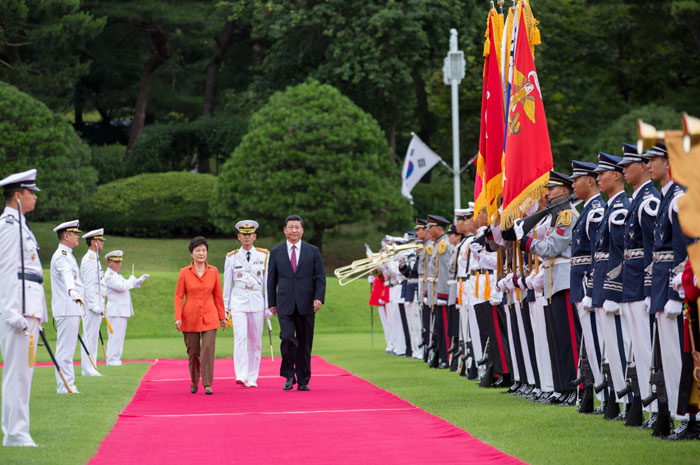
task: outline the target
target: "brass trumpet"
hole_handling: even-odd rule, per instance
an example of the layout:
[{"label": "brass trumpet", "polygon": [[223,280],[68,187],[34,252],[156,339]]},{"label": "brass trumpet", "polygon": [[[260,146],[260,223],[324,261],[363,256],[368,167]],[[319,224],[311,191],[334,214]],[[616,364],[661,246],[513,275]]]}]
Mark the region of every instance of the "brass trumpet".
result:
[{"label": "brass trumpet", "polygon": [[338,279],[339,285],[345,286],[356,280],[369,274],[381,265],[387,263],[396,259],[396,255],[406,250],[417,249],[419,250],[423,248],[423,243],[408,244],[398,245],[390,244],[386,246],[386,250],[370,257],[353,261],[350,265],[343,266],[334,270],[334,274]]}]

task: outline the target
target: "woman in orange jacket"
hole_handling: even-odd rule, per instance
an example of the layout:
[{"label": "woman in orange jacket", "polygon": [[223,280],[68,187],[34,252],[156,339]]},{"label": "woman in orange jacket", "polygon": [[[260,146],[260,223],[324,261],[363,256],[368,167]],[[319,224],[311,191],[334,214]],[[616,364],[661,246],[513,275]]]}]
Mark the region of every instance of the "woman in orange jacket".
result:
[{"label": "woman in orange jacket", "polygon": [[191,380],[191,393],[197,393],[200,375],[207,395],[212,395],[213,372],[216,332],[218,326],[225,330],[226,320],[219,273],[216,267],[207,264],[208,243],[205,237],[197,236],[190,241],[189,250],[193,260],[190,265],[180,270],[174,299],[175,319],[175,327],[183,333],[188,355]]}]

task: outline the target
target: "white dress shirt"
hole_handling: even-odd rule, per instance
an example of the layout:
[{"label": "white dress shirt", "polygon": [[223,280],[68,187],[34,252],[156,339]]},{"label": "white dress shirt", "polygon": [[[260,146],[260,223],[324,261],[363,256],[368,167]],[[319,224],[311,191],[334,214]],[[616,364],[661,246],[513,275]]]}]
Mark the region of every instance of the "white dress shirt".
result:
[{"label": "white dress shirt", "polygon": [[293,244],[287,240],[286,242],[288,254],[289,259],[291,264],[292,252],[292,246],[296,246],[296,263],[292,264],[293,268],[295,269],[298,264],[299,258],[300,248],[302,240],[299,241],[295,244]]}]

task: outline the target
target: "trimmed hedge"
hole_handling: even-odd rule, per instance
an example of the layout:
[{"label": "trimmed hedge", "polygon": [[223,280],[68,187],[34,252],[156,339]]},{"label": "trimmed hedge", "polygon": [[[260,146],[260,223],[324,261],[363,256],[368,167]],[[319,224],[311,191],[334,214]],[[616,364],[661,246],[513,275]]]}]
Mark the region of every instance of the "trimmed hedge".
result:
[{"label": "trimmed hedge", "polygon": [[91,158],[90,147],[80,139],[66,119],[62,116],[54,113],[41,102],[9,85],[0,81],[0,178],[33,168],[38,169],[37,184],[41,189],[35,211],[30,214],[31,220],[59,220],[66,221],[72,219],[77,215],[81,199],[93,192],[97,182],[97,172],[90,166]]},{"label": "trimmed hedge", "polygon": [[118,180],[99,186],[96,192],[82,204],[80,213],[81,227],[85,231],[102,227],[110,234],[117,234],[138,237],[181,237],[208,233],[214,230],[208,219],[208,202],[215,195],[216,185],[216,178],[212,175],[183,172],[170,172],[168,173],[144,174]]}]

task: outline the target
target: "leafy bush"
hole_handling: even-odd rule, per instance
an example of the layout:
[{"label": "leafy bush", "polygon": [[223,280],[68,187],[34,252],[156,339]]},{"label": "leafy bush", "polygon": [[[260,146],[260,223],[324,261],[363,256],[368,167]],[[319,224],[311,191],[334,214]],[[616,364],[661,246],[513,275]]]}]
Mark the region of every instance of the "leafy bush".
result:
[{"label": "leafy bush", "polygon": [[92,153],[92,166],[98,171],[98,184],[104,184],[111,181],[125,177],[126,171],[124,160],[124,156],[126,149],[125,145],[115,144],[109,145],[100,145],[91,147]]},{"label": "leafy bush", "polygon": [[261,234],[276,233],[287,214],[299,213],[305,220],[308,240],[320,246],[324,231],[337,225],[370,220],[383,225],[399,222],[410,224],[411,216],[409,205],[400,195],[400,178],[398,169],[389,163],[389,149],[385,136],[375,120],[332,86],[311,80],[274,94],[266,105],[250,119],[250,129],[223,168],[218,178],[217,195],[211,202],[211,211],[216,225],[223,231],[230,232],[236,220],[248,217],[259,221]]},{"label": "leafy bush", "polygon": [[164,124],[155,124],[146,127],[142,136],[134,145],[129,153],[126,171],[128,175],[134,175],[139,173],[177,171],[188,170],[192,169],[195,159],[208,159],[224,160],[236,147],[245,133],[246,123],[242,118],[228,117],[203,117],[193,122]]},{"label": "leafy bush", "polygon": [[170,172],[168,173],[144,174],[118,180],[99,186],[94,194],[86,199],[81,208],[80,216],[81,224],[85,230],[104,227],[109,234],[119,234],[138,237],[178,237],[210,232],[214,229],[208,220],[208,202],[215,195],[216,178],[211,175],[182,172]]},{"label": "leafy bush", "polygon": [[71,126],[62,116],[52,112],[41,102],[5,83],[0,82],[0,179],[10,174],[34,168],[38,169],[37,184],[43,191],[39,195],[36,210],[31,214],[33,220],[61,219],[65,221],[77,216],[80,201],[95,190],[97,179],[97,172],[90,166],[91,156],[89,146],[80,139]]}]

